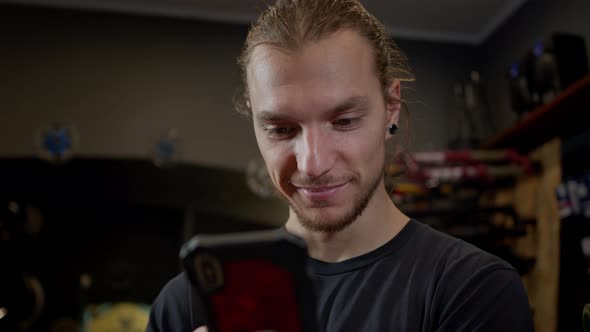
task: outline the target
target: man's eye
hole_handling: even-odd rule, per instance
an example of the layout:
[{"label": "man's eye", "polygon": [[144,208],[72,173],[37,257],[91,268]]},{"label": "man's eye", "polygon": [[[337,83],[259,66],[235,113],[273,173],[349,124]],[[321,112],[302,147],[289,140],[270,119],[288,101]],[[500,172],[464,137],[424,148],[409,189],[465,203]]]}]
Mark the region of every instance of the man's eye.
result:
[{"label": "man's eye", "polygon": [[296,128],[292,127],[284,126],[265,126],[264,129],[267,134],[272,138],[278,138],[276,139],[286,138],[294,134]]},{"label": "man's eye", "polygon": [[359,124],[360,120],[359,118],[342,118],[344,119],[339,119],[332,121],[332,125],[340,129],[352,129],[356,127]]}]

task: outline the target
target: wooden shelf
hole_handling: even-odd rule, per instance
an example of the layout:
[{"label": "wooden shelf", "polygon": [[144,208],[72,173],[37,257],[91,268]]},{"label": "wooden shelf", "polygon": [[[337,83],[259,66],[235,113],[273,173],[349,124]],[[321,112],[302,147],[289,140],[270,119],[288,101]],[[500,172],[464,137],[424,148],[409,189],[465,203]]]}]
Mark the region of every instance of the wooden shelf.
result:
[{"label": "wooden shelf", "polygon": [[590,75],[587,75],[566,89],[551,102],[538,108],[511,127],[483,144],[481,148],[488,149],[513,148],[522,153],[526,153],[555,137],[567,138],[586,130],[590,129]]}]

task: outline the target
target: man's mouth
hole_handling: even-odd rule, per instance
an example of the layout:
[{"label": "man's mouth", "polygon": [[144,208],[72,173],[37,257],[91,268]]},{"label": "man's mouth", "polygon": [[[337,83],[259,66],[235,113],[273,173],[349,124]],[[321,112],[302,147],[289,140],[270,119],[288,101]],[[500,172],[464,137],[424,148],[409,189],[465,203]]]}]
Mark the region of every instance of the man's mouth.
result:
[{"label": "man's mouth", "polygon": [[318,187],[296,187],[297,189],[303,196],[312,201],[326,201],[331,199],[339,192],[345,187],[348,182],[334,185],[329,185]]}]

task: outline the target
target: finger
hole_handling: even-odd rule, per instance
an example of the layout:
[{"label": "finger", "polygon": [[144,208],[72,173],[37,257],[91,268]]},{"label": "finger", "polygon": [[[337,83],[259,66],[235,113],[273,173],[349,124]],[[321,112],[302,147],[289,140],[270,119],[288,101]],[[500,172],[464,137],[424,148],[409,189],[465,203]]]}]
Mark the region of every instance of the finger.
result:
[{"label": "finger", "polygon": [[206,326],[202,326],[200,327],[199,327],[195,330],[192,332],[208,332],[208,330]]}]

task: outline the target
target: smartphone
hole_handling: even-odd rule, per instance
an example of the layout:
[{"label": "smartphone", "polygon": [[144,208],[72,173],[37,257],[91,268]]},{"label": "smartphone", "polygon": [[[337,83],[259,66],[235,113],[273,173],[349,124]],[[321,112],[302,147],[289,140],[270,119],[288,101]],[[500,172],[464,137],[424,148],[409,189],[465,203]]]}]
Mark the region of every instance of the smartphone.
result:
[{"label": "smartphone", "polygon": [[215,235],[197,235],[182,246],[180,256],[190,281],[194,285],[205,312],[205,320],[210,332],[243,332],[266,331],[289,332],[319,332],[316,307],[313,285],[309,276],[307,266],[308,259],[307,248],[304,241],[282,229]]}]

